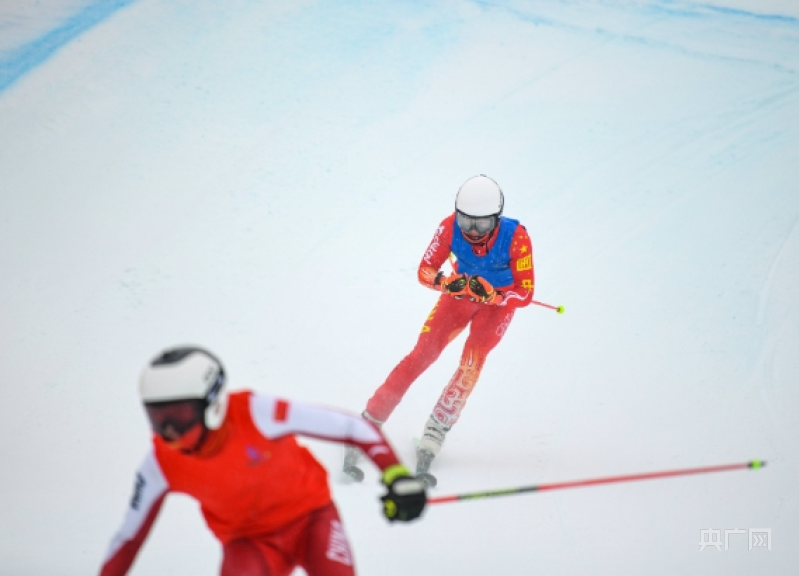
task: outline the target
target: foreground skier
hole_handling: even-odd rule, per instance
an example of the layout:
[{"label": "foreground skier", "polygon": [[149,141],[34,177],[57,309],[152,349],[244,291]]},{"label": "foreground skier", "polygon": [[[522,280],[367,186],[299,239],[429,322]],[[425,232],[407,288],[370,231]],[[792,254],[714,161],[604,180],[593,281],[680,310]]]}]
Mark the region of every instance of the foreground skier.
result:
[{"label": "foreground skier", "polygon": [[152,450],[137,472],[133,497],[121,528],[113,538],[101,570],[101,576],[126,575],[151,527],[168,492],[184,492],[199,501],[206,523],[223,545],[222,576],[288,576],[298,565],[310,576],[350,576],[355,574],[349,544],[330,494],[326,472],[306,448],[298,446],[294,433],[355,445],[380,468],[387,493],[383,498],[383,512],[389,520],[409,521],[420,516],[427,500],[423,483],[411,477],[379,430],[357,415],[293,403],[244,391],[227,394],[224,368],[212,354],[199,348],[185,347],[165,351],[144,368],[140,382],[141,397],[154,433]]},{"label": "foreground skier", "polygon": [[[417,476],[434,486],[437,480],[428,472],[431,462],[440,450],[447,433],[457,421],[464,406],[478,379],[487,356],[503,337],[517,308],[529,305],[533,297],[534,277],[531,242],[526,230],[519,222],[502,216],[504,200],[502,191],[494,180],[483,175],[468,179],[458,191],[454,213],[442,221],[423,257],[418,269],[418,279],[425,286],[442,293],[424,325],[415,347],[393,370],[367,403],[363,417],[379,427],[386,421],[412,383],[436,360],[447,345],[470,324],[470,329],[457,370],[443,391],[426,423],[417,451]],[[360,455],[356,449],[347,448],[343,470],[358,481],[364,476],[356,464]],[[447,276],[440,270],[451,254],[457,258],[453,273]]]}]

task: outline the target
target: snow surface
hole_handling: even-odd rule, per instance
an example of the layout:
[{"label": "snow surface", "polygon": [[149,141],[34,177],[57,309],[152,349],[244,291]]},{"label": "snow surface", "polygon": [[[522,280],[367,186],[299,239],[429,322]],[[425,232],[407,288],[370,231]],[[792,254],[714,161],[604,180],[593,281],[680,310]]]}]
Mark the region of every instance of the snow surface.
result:
[{"label": "snow surface", "polygon": [[[148,429],[136,395],[137,372],[162,347],[191,341],[210,347],[225,359],[233,388],[244,387],[359,411],[396,362],[409,351],[436,296],[417,285],[414,271],[437,223],[450,211],[458,185],[477,172],[493,176],[506,192],[506,214],[526,223],[535,247],[538,300],[567,306],[563,317],[536,306],[519,311],[436,464],[440,495],[610,475],[766,459],[768,468],[431,506],[421,522],[391,527],[379,516],[377,474],[371,467],[362,486],[343,483],[336,472],[342,448],[314,441],[308,443],[331,472],[331,482],[363,575],[452,574],[680,575],[795,574],[799,566],[799,299],[799,7],[796,1],[621,0],[377,2],[138,1],[6,3],[0,9],[0,70],[7,81],[0,92],[0,344],[4,400],[0,405],[0,576],[76,575],[95,573],[130,496],[134,471],[148,447]],[[220,553],[192,500],[172,495],[131,573],[215,575]],[[404,457],[457,363],[462,337],[417,381],[384,429]],[[749,549],[746,534],[731,534],[727,551],[699,550],[700,529],[771,528],[773,550]]]}]

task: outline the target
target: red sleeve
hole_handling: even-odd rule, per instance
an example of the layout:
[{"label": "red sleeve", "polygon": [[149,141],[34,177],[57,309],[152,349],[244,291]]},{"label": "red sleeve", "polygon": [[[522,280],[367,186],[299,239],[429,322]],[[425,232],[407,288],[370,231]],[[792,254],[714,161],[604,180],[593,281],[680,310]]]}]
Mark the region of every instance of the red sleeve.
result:
[{"label": "red sleeve", "polygon": [[534,272],[532,243],[525,227],[520,224],[516,229],[510,246],[510,265],[514,281],[513,286],[502,290],[504,298],[500,306],[510,306],[515,308],[527,306],[531,303],[534,291]]},{"label": "red sleeve", "polygon": [[125,576],[134,562],[138,552],[145,540],[159,512],[166,494],[162,494],[154,503],[147,513],[143,523],[132,539],[128,540],[111,556],[106,560],[101,569],[100,576]]},{"label": "red sleeve", "polygon": [[419,282],[423,285],[434,290],[434,281],[436,276],[446,261],[451,252],[451,246],[455,214],[453,213],[443,220],[438,227],[420,262],[417,274]]}]

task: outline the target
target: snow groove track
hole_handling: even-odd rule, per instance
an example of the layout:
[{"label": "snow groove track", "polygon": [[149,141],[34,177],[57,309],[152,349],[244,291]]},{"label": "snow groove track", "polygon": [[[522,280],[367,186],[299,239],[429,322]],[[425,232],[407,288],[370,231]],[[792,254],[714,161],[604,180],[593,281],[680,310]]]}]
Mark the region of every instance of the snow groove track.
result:
[{"label": "snow groove track", "polygon": [[[68,17],[53,28],[37,38],[12,47],[4,46],[0,50],[0,94],[9,87],[22,76],[47,60],[58,50],[107,18],[120,9],[132,4],[135,0],[101,0],[90,3],[75,14]],[[0,8],[0,29],[10,34],[15,28],[24,27],[27,23],[28,17],[23,14],[14,14],[9,7],[14,3],[8,3],[4,8]],[[67,7],[70,4],[81,4],[77,2],[66,2]],[[63,5],[57,8],[63,10]],[[39,19],[43,14],[37,14]]]}]

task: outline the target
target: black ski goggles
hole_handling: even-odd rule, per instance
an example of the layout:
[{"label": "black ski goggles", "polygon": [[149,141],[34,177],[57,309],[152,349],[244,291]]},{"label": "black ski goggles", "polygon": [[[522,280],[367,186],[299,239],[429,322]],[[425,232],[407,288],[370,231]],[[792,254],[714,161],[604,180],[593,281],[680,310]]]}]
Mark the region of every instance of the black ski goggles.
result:
[{"label": "black ski goggles", "polygon": [[145,404],[145,409],[153,432],[169,441],[173,441],[185,435],[199,424],[204,424],[204,414],[206,403],[202,400],[180,400],[180,401],[149,403]]},{"label": "black ski goggles", "polygon": [[473,217],[458,211],[456,217],[459,228],[465,233],[467,233],[474,229],[481,235],[489,232],[496,227],[498,218],[497,215],[478,217]]}]

